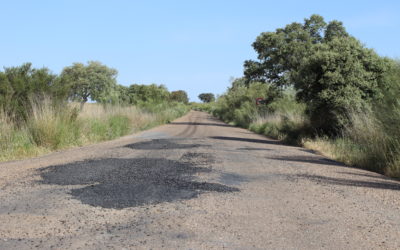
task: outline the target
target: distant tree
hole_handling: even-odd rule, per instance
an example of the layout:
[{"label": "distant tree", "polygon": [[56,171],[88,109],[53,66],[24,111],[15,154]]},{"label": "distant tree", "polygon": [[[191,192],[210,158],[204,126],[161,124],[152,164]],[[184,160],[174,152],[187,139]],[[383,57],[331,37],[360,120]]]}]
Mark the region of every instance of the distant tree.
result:
[{"label": "distant tree", "polygon": [[81,103],[81,108],[90,99],[94,101],[102,103],[110,101],[110,93],[116,89],[116,82],[117,70],[108,67],[96,61],[89,61],[87,65],[80,63],[75,63],[71,66],[64,68],[60,76],[62,85],[67,85],[70,89],[70,99]]},{"label": "distant tree", "polygon": [[172,101],[182,102],[183,103],[187,104],[189,101],[188,96],[186,92],[182,90],[177,90],[179,91],[172,91],[170,97]]},{"label": "distant tree", "polygon": [[158,103],[166,101],[168,101],[170,97],[170,94],[167,88],[163,85],[150,84],[150,85],[133,84],[129,86],[128,90],[128,94],[130,99],[130,103],[132,104],[145,103]]},{"label": "distant tree", "polygon": [[203,93],[199,95],[198,98],[205,103],[213,102],[215,99],[215,98],[214,94],[210,93]]}]

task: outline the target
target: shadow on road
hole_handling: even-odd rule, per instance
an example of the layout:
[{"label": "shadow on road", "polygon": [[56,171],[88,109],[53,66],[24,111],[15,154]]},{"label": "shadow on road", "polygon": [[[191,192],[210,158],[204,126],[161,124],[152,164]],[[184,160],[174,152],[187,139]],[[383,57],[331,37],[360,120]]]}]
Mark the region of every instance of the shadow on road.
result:
[{"label": "shadow on road", "polygon": [[388,180],[397,181],[393,179],[392,179],[389,177],[382,175],[378,175],[363,173],[358,173],[344,172],[340,172],[342,171],[336,173],[338,173],[343,174],[356,176],[360,176],[365,177],[378,179],[383,180]]},{"label": "shadow on road", "polygon": [[45,168],[39,170],[42,184],[65,185],[85,185],[87,186],[73,189],[70,193],[73,197],[88,205],[119,209],[138,206],[178,200],[194,198],[205,192],[236,192],[240,189],[216,183],[200,182],[195,180],[195,174],[211,172],[211,168],[207,167],[200,167],[193,164],[184,159],[181,161],[176,161],[159,158],[136,158],[130,159],[108,158],[106,159],[88,160],[62,165],[52,166]]},{"label": "shadow on road", "polygon": [[217,136],[213,136],[208,138],[219,140],[235,141],[248,142],[255,143],[270,144],[279,145],[283,145],[281,142],[272,140],[255,139],[247,138],[233,137]]},{"label": "shadow on road", "polygon": [[319,158],[315,157],[295,155],[296,156],[292,156],[272,157],[268,157],[267,159],[277,160],[294,162],[303,163],[308,163],[325,165],[344,166],[346,166],[344,164],[337,162],[333,160],[323,158]]},{"label": "shadow on road", "polygon": [[235,127],[233,126],[228,124],[216,123],[207,123],[191,122],[172,122],[169,124],[174,125],[194,125],[209,126],[213,126],[230,127]]},{"label": "shadow on road", "polygon": [[140,142],[126,145],[124,147],[141,150],[150,150],[171,149],[186,149],[202,147],[207,147],[210,145],[196,144],[184,144],[174,142],[182,139],[152,139],[154,140]]},{"label": "shadow on road", "polygon": [[368,181],[354,180],[339,178],[335,178],[317,175],[314,175],[303,174],[299,175],[295,175],[295,177],[310,180],[314,182],[321,183],[336,185],[350,186],[359,187],[363,187],[381,189],[396,190],[400,190],[400,184],[387,182],[378,182]]},{"label": "shadow on road", "polygon": [[[319,184],[327,184],[348,186],[361,187],[374,188],[379,189],[400,190],[400,183],[397,183],[396,180],[391,179],[385,176],[379,176],[371,174],[364,173],[353,173],[345,171],[339,171],[336,173],[342,174],[372,178],[376,179],[370,181],[364,180],[356,180],[352,179],[338,178],[316,175],[306,174],[292,175],[288,175],[289,179],[293,179],[293,177],[302,179],[306,179],[315,182]],[[342,163],[334,161],[329,159],[306,156],[286,156],[282,157],[273,157],[268,159],[288,161],[296,163],[306,163],[319,164],[327,166],[335,166],[348,169],[353,167],[346,166]]]},{"label": "shadow on road", "polygon": [[253,151],[269,151],[273,149],[261,148],[255,148],[245,147],[243,148],[237,148],[237,150]]}]

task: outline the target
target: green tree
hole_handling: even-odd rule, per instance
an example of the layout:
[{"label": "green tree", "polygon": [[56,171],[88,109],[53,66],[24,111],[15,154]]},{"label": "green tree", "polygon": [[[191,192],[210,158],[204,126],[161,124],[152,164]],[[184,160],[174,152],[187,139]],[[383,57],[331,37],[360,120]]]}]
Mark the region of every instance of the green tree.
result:
[{"label": "green tree", "polygon": [[70,99],[81,103],[81,108],[90,99],[97,102],[103,103],[111,101],[112,97],[110,94],[116,89],[116,82],[117,70],[108,67],[96,61],[89,61],[87,65],[80,63],[75,63],[71,66],[64,68],[60,77],[61,84],[69,87],[70,91],[69,95]]},{"label": "green tree", "polygon": [[132,104],[149,103],[159,103],[164,102],[169,100],[170,96],[170,94],[167,88],[163,85],[149,84],[151,85],[132,84],[128,89],[128,94],[130,99],[130,103]]},{"label": "green tree", "polygon": [[297,90],[297,97],[302,100],[307,104],[307,112],[309,113],[313,126],[325,132],[336,134],[339,130],[350,121],[350,113],[370,112],[371,106],[371,101],[381,97],[381,88],[383,84],[384,77],[384,73],[387,67],[386,61],[379,57],[373,50],[367,49],[357,40],[352,37],[343,37],[341,38],[335,38],[328,42],[318,45],[313,48],[313,53],[303,65],[300,69],[296,79],[295,86]]},{"label": "green tree", "polygon": [[214,94],[210,93],[203,93],[199,95],[198,98],[205,103],[209,103],[215,101],[215,97]]},{"label": "green tree", "polygon": [[345,29],[342,22],[335,20],[333,21],[332,21],[327,25],[324,36],[324,41],[330,41],[336,37],[336,38],[341,37],[349,37],[349,35]]},{"label": "green tree", "polygon": [[182,102],[183,103],[187,104],[189,101],[188,96],[186,92],[182,90],[177,90],[179,91],[172,91],[170,97],[172,101]]},{"label": "green tree", "polygon": [[376,117],[380,120],[382,125],[387,133],[389,138],[400,138],[400,103],[399,99],[400,93],[400,61],[392,60],[388,59],[388,70],[385,75],[385,84],[382,89],[383,94],[384,98],[375,101],[373,107]]},{"label": "green tree", "polygon": [[303,24],[295,22],[273,32],[262,33],[253,44],[254,48],[258,55],[258,61],[246,61],[244,74],[248,84],[254,81],[268,82],[281,87],[294,86],[297,93],[297,98],[307,104],[307,110],[315,129],[331,134],[336,134],[349,119],[349,113],[363,109],[369,110],[370,99],[379,98],[379,87],[382,83],[383,75],[386,67],[385,61],[374,52],[366,48],[357,40],[353,37],[349,36],[341,22],[335,20],[327,24],[320,15],[312,15],[309,19],[305,19]]}]

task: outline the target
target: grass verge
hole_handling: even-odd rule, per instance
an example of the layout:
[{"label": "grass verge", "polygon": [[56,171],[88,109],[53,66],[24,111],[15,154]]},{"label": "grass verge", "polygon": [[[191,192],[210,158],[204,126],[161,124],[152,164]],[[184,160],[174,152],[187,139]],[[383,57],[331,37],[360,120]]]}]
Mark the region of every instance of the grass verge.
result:
[{"label": "grass verge", "polygon": [[345,163],[346,165],[360,168],[384,174],[390,177],[400,178],[400,142],[396,137],[389,135],[382,124],[373,115],[361,114],[352,117],[352,124],[347,126],[342,132],[341,136],[335,138],[331,138],[327,136],[317,137],[313,132],[305,116],[289,116],[274,115],[259,117],[249,124],[248,128],[253,132],[265,135],[269,137],[281,140],[287,144],[301,146],[315,151],[322,155],[334,160]]},{"label": "grass verge", "polygon": [[71,147],[81,146],[102,141],[114,139],[128,134],[143,130],[162,124],[166,123],[183,115],[190,109],[185,105],[176,103],[158,104],[151,105],[151,110],[147,108],[131,106],[126,107],[118,106],[105,106],[97,104],[86,104],[81,112],[76,104],[70,104],[64,107],[51,105],[51,101],[44,101],[33,105],[32,114],[26,124],[20,125],[14,124],[5,114],[0,114],[0,161],[5,161],[14,160],[38,156],[54,151]]}]

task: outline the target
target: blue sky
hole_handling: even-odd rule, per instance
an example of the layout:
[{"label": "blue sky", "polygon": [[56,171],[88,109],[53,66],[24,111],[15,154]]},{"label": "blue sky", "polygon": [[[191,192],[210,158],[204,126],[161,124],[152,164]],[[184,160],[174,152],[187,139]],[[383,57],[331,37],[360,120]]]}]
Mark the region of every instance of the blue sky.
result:
[{"label": "blue sky", "polygon": [[210,1],[206,0],[198,1],[161,1],[83,0],[77,1],[73,0],[25,1],[14,0],[12,1],[0,1],[0,20],[1,26],[0,51],[0,67],[17,66],[25,62],[32,62],[35,67],[48,67],[55,73],[61,72],[62,68],[76,62],[86,62],[90,60],[97,60],[119,71],[118,82],[123,85],[129,85],[133,83],[147,84],[151,83],[164,84],[171,90],[186,89],[192,101],[197,101],[197,95],[203,92],[223,93],[230,84],[229,79],[233,77],[241,77],[243,69],[243,61],[257,57],[250,45],[261,32],[274,30],[294,21],[300,22],[312,14],[320,14],[328,21],[335,19],[343,21],[349,33],[361,40],[368,47],[373,48],[381,55],[400,59],[400,1],[320,1],[265,1],[252,0]]}]

